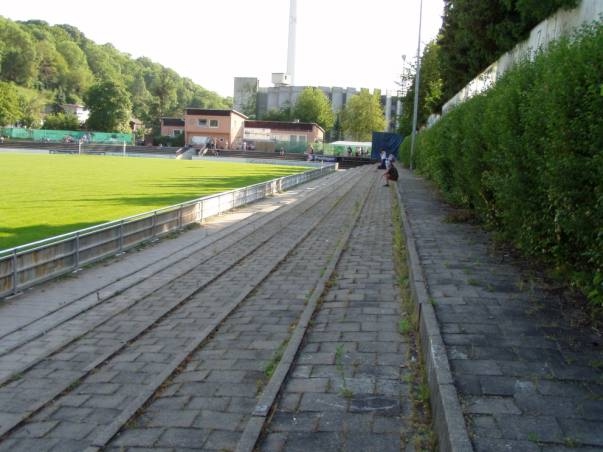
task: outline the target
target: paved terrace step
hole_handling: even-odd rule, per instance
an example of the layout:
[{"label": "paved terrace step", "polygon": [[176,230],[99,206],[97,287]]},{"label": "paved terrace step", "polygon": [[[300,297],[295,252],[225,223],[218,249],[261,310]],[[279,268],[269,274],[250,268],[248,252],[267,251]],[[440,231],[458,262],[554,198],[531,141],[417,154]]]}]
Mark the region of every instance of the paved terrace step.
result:
[{"label": "paved terrace step", "polygon": [[[524,272],[508,257],[497,252],[488,235],[477,227],[448,221],[452,209],[444,204],[425,181],[402,169],[397,187],[403,204],[408,235],[415,253],[415,294],[421,298],[423,320],[433,328],[426,339],[432,359],[428,363],[440,390],[432,391],[434,407],[454,406],[449,397],[456,399],[460,415],[454,419],[446,409],[438,420],[441,431],[440,450],[517,451],[603,451],[603,389],[601,336],[571,325],[557,296]],[[388,257],[384,257],[392,231],[386,220],[389,211],[377,192],[372,192],[367,211],[362,213],[352,242],[339,261],[333,285],[310,329],[261,444],[265,450],[302,450],[313,449],[386,450],[400,445],[398,428],[408,428],[397,421],[405,419],[404,389],[378,379],[391,377],[407,344],[393,341],[391,322],[396,316],[387,279],[375,281],[375,273],[354,270],[368,263],[390,278]],[[136,446],[151,448],[191,446],[208,449],[217,444],[236,445],[236,435],[218,434],[202,446],[195,438],[199,431],[229,425],[232,433],[243,430],[242,416],[254,407],[246,401],[236,400],[242,387],[251,382],[233,366],[237,359],[220,359],[220,354],[238,350],[230,346],[237,335],[256,331],[251,320],[267,302],[276,309],[282,289],[301,282],[290,279],[265,292],[258,290],[248,307],[258,306],[255,314],[239,312],[220,339],[193,360],[147,412],[111,443],[109,451]],[[81,440],[61,443],[60,437],[92,437],[97,433],[80,426],[70,431],[67,423],[84,416],[94,424],[128,396],[129,386],[120,394],[90,397],[94,391],[113,388],[108,381],[121,378],[119,370],[99,374],[78,394],[65,398],[65,407],[40,411],[40,418],[3,445],[22,450],[38,445],[78,448]],[[87,270],[71,280],[60,281],[66,294],[76,299],[109,289],[114,274],[111,266]],[[146,250],[162,250],[138,268],[124,272],[134,278],[151,279],[151,269],[164,255],[175,258],[200,237],[188,241],[187,235],[200,232],[194,230]],[[254,344],[264,352],[272,349],[283,337],[275,321]],[[200,395],[197,380],[207,377],[225,392]],[[58,286],[48,285],[24,311],[39,308]],[[342,385],[344,376],[355,397],[342,402],[333,383]],[[147,354],[121,356],[121,371],[137,368],[136,362]],[[208,361],[225,368],[203,373]],[[31,396],[45,388],[32,386],[24,392]],[[23,325],[45,318],[43,310]],[[139,344],[152,352],[160,343]],[[264,364],[247,362],[258,373]],[[275,198],[277,203],[289,203],[294,198]],[[392,403],[394,393],[401,395],[401,403]],[[362,396],[372,392],[385,391],[377,397]],[[97,275],[84,284],[83,274]],[[259,354],[254,358],[265,360],[270,353]],[[81,403],[99,407],[77,409]],[[303,196],[305,187],[290,196]],[[144,251],[124,257],[143,257]],[[262,203],[266,211],[278,207]],[[363,172],[377,178],[381,172]],[[378,307],[365,305],[370,298]],[[306,265],[303,259],[290,265]],[[311,255],[320,256],[314,247]],[[375,238],[385,236],[383,243]]]},{"label": "paved terrace step", "polygon": [[[406,439],[398,430],[409,433],[407,388],[402,379],[406,372],[404,364],[406,343],[396,330],[400,315],[391,254],[391,224],[386,220],[391,213],[390,202],[393,191],[381,187],[380,173],[368,168],[346,174],[361,178],[316,205],[304,218],[283,228],[279,220],[267,223],[273,237],[259,254],[241,260],[236,272],[216,279],[202,291],[194,292],[206,273],[214,268],[197,267],[178,284],[148,295],[151,302],[121,319],[107,324],[83,340],[68,346],[3,388],[2,397],[5,414],[0,420],[8,425],[19,410],[19,400],[35,400],[37,394],[47,393],[49,385],[69,385],[54,403],[35,413],[27,423],[13,430],[0,446],[13,450],[81,450],[84,444],[101,446],[112,437],[114,420],[124,422],[135,413],[144,387],[161,385],[165,366],[179,350],[195,347],[195,332],[221,315],[219,311],[237,299],[236,291],[257,277],[263,282],[245,296],[245,300],[191,358],[109,446],[109,450],[131,447],[219,450],[232,449],[255,404],[259,380],[279,345],[285,343],[305,302],[307,292],[323,274],[336,246],[345,251],[336,272],[330,302],[313,328],[312,345],[304,347],[302,363],[297,366],[289,400],[299,399],[299,406],[289,403],[284,407],[285,419],[294,408],[306,422],[291,430],[286,420],[277,423],[269,441],[284,441],[286,450],[296,450],[297,445],[327,438],[334,450],[365,450],[368,444],[379,444],[379,450],[399,450]],[[193,296],[169,317],[162,317],[148,334],[124,342],[124,350],[73,386],[65,380],[79,373],[82,362],[95,357],[93,352],[130,331],[133,327],[188,290],[187,285],[193,287]],[[351,247],[340,241],[342,231],[353,227],[354,240]],[[264,277],[265,263],[276,257],[284,262]],[[213,252],[215,262],[231,259],[230,253]],[[301,237],[306,237],[294,251],[287,251],[287,246]],[[369,202],[363,206],[362,195],[370,185]],[[341,395],[341,385],[348,385],[351,397]],[[361,216],[357,227],[353,218]]]},{"label": "paved terrace step", "polygon": [[[315,191],[330,190],[345,176],[345,172],[337,172],[291,190],[230,211],[206,220],[200,228],[188,231],[175,238],[151,243],[141,249],[134,249],[91,267],[74,272],[71,276],[61,278],[29,289],[0,303],[0,353],[6,348],[7,336],[11,335],[11,342],[22,339],[18,336],[34,336],[43,332],[54,322],[58,321],[55,317],[61,318],[69,314],[65,307],[77,302],[82,305],[92,304],[122,292],[153,277],[159,271],[176,263],[198,250],[210,245],[238,228],[259,227],[273,216],[277,210],[285,208],[293,203],[312,195]],[[26,328],[33,331],[26,334]],[[22,334],[14,334],[19,330]]]}]

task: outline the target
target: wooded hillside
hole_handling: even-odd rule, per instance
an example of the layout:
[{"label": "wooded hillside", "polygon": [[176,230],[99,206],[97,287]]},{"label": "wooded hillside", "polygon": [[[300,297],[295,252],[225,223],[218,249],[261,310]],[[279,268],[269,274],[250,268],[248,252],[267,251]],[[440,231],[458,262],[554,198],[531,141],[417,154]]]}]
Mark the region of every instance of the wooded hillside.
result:
[{"label": "wooded hillside", "polygon": [[184,107],[217,108],[229,108],[233,101],[229,98],[224,98],[196,84],[190,79],[181,77],[174,71],[144,57],[136,59],[108,44],[99,45],[90,40],[75,27],[68,25],[50,25],[43,21],[34,20],[23,22],[15,22],[0,16],[0,111],[0,125],[17,123],[30,127],[39,127],[45,107],[50,106],[56,111],[60,111],[59,106],[66,103],[88,104],[100,90],[110,87],[116,94],[126,98],[117,98],[127,108],[120,116],[128,118],[119,120],[118,129],[125,131],[132,116],[142,121],[146,127],[158,126],[158,118],[164,116],[181,116]]}]

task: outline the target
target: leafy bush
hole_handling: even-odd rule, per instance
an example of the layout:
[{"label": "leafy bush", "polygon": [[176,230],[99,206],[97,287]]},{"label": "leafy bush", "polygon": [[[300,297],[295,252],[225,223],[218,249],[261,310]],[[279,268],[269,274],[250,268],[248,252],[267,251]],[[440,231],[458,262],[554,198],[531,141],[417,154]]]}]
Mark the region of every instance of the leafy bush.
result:
[{"label": "leafy bush", "polygon": [[77,116],[75,114],[62,112],[47,115],[45,119],[43,124],[42,129],[53,130],[80,130],[80,123]]},{"label": "leafy bush", "polygon": [[[598,23],[583,28],[572,37],[560,40],[538,55],[533,62],[524,62],[509,72],[487,92],[469,100],[449,113],[430,129],[418,135],[413,164],[422,174],[435,181],[449,200],[475,211],[479,217],[527,255],[542,258],[583,291],[597,309],[603,309],[603,82],[603,27]],[[408,138],[401,146],[401,160],[408,166],[410,143]]]},{"label": "leafy bush", "polygon": [[175,136],[156,136],[153,140],[153,145],[157,146],[157,145],[177,147],[178,146],[184,146],[184,134],[180,134]]}]

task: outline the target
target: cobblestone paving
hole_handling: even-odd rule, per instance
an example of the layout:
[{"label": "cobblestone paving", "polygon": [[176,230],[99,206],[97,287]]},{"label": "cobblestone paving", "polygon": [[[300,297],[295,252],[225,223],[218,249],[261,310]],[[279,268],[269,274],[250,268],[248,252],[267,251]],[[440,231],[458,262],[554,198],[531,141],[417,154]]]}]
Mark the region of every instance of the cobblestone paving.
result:
[{"label": "cobblestone paving", "polygon": [[411,428],[407,417],[410,410],[409,389],[405,382],[409,372],[406,365],[407,339],[398,332],[398,325],[401,318],[401,304],[392,257],[391,192],[376,181],[349,243],[336,268],[335,276],[306,336],[305,344],[301,350],[259,448],[268,451],[404,451]]},{"label": "cobblestone paving", "polygon": [[[111,450],[234,450],[274,366],[287,343],[312,292],[325,271],[346,229],[362,206],[360,193],[371,193],[354,234],[337,271],[337,285],[324,300],[328,307],[320,310],[287,389],[299,395],[299,410],[313,412],[323,403],[317,395],[323,393],[335,406],[344,403],[344,413],[332,413],[328,406],[318,428],[286,432],[285,447],[294,451],[306,432],[309,444],[351,450],[401,450],[406,429],[407,389],[401,380],[405,375],[406,344],[396,330],[400,312],[392,260],[390,203],[392,192],[380,186],[379,174],[369,167],[352,171],[331,187],[331,194],[315,205],[320,193],[257,229],[232,235],[176,264],[178,268],[156,276],[165,286],[139,287],[68,321],[61,332],[37,338],[39,349],[31,342],[4,355],[7,372],[22,364],[8,360],[10,353],[26,356],[40,361],[0,388],[0,426],[6,434],[0,443],[0,450],[83,450],[92,445]],[[62,348],[46,358],[41,351]],[[18,424],[20,417],[30,415],[26,421]],[[343,299],[355,306],[342,306]],[[305,376],[305,369],[316,371]]]},{"label": "cobblestone paving", "polygon": [[[312,210],[311,216],[317,215],[324,218],[304,241],[254,291],[220,327],[201,349],[191,357],[183,371],[174,378],[134,422],[132,426],[125,429],[110,443],[109,450],[119,450],[124,447],[191,448],[206,450],[234,450],[257,401],[257,396],[268,379],[265,371],[278,356],[278,352],[286,343],[304,307],[307,295],[315,285],[336,243],[337,235],[331,231],[347,222],[357,197],[350,193],[332,212],[328,211],[328,202]],[[295,230],[276,234],[269,247],[275,252],[292,240],[292,236],[303,234],[307,226],[300,222]],[[260,256],[249,264],[249,271],[241,271],[241,279],[249,279],[267,259]],[[222,299],[224,287],[217,286],[214,293],[203,292],[203,297]],[[185,313],[184,318],[195,317]]]},{"label": "cobblestone paving", "polygon": [[[134,307],[95,329],[61,351],[39,363],[21,377],[3,387],[0,391],[1,408],[0,425],[10,424],[14,417],[33,410],[39,400],[51,399],[69,387],[71,382],[77,382],[77,396],[70,392],[30,420],[28,424],[16,431],[4,445],[14,449],[28,450],[35,443],[38,450],[49,449],[54,439],[59,439],[61,443],[72,441],[75,449],[82,446],[100,425],[106,424],[118,414],[121,407],[133,401],[139,393],[140,387],[151,380],[173,356],[174,352],[181,349],[202,326],[198,322],[215,317],[233,291],[233,279],[237,278],[245,284],[249,282],[249,273],[243,269],[217,283],[219,289],[209,288],[204,307],[195,318],[184,308],[185,315],[176,312],[170,324],[160,323],[150,335],[146,335],[124,351],[112,359],[110,363],[87,377],[86,381],[77,381],[102,357],[110,358],[106,351],[119,349],[139,326],[143,328],[166,312],[166,306],[187,296],[198,288],[206,275],[239,258],[241,253],[219,252],[226,249],[225,243],[240,240],[237,234],[204,251],[213,258],[213,265],[198,265],[205,260],[197,258],[197,268],[190,262],[185,262],[195,270],[162,288]],[[265,248],[268,255],[259,258],[264,263],[269,262],[270,256],[278,246],[290,246],[278,237],[272,241],[277,229],[288,222],[284,220],[263,229],[246,233],[246,239],[237,245],[243,251],[253,249],[255,240],[259,240],[258,244],[270,242]],[[291,234],[299,236],[299,228],[314,221],[330,208],[333,201],[327,201],[312,209],[313,215],[306,215],[292,225]],[[287,215],[293,219],[305,212],[302,204]],[[40,435],[36,434],[40,425],[50,426],[48,430]],[[190,323],[193,331],[182,327]],[[81,318],[70,323],[82,323]]]},{"label": "cobblestone paving", "polygon": [[[0,384],[0,429],[6,429],[25,414],[32,416],[1,439],[0,450],[23,451],[43,450],[82,451],[137,405],[145,391],[160,389],[110,442],[106,450],[234,450],[278,358],[337,245],[337,238],[352,220],[359,196],[331,197],[311,207],[311,196],[283,215],[271,217],[251,231],[242,228],[163,271],[64,324],[61,329],[43,335],[23,330],[0,343],[0,380],[23,368],[10,383]],[[427,183],[402,169],[398,186],[414,234],[431,301],[435,309],[470,437],[475,451],[603,451],[603,370],[602,338],[590,330],[572,325],[559,295],[494,247],[489,235],[477,227],[450,221],[454,210],[441,202]],[[379,174],[369,168],[346,172],[355,177],[354,193],[371,192],[312,321],[257,449],[269,451],[347,450],[362,451],[413,450],[406,440],[410,437],[407,356],[408,343],[397,331],[401,313],[392,260],[391,192],[380,185]],[[176,367],[184,351],[198,343],[198,350]],[[239,301],[243,301],[223,323],[219,323]],[[333,193],[345,194],[345,188],[333,185]]]},{"label": "cobblestone paving", "polygon": [[546,288],[538,278],[528,275],[509,257],[496,250],[488,234],[474,226],[451,222],[453,209],[438,200],[432,188],[424,181],[403,170],[399,183],[404,205],[415,236],[417,248],[440,326],[471,439],[476,451],[586,451],[603,450],[603,358],[601,337],[584,328],[571,325],[558,295]]}]

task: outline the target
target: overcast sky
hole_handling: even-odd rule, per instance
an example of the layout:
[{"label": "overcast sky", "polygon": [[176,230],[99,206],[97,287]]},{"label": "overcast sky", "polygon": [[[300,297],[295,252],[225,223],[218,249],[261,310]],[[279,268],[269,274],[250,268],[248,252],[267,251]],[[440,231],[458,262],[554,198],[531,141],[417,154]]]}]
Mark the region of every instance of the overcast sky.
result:
[{"label": "overcast sky", "polygon": [[[1,2],[0,15],[13,20],[43,20],[51,24],[71,24],[98,44],[111,43],[120,51],[135,57],[145,56],[206,88],[223,96],[233,96],[233,77],[259,77],[261,86],[271,86],[271,73],[286,72],[290,0],[191,0],[153,3],[136,1],[13,0]],[[402,68],[402,55],[407,55],[407,63],[416,57],[420,0],[381,0],[361,1],[339,0],[297,0],[297,32],[295,85],[326,86],[395,90]],[[424,44],[435,38],[440,27],[444,0],[423,0],[423,17],[421,39]]]}]

